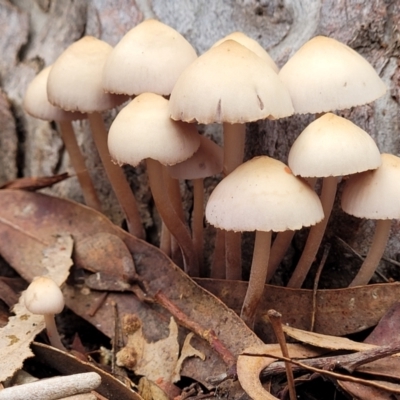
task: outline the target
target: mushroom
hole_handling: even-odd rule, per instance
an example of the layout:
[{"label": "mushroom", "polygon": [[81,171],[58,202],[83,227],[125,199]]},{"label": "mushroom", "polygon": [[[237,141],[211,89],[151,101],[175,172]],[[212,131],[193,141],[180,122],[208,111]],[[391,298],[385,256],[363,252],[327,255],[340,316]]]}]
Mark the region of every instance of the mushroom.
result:
[{"label": "mushroom", "polygon": [[237,168],[217,185],[210,197],[206,207],[206,218],[213,225],[222,229],[234,231],[256,231],[256,236],[249,282],[247,291],[241,312],[241,316],[248,326],[252,328],[254,324],[256,310],[263,292],[266,278],[271,238],[271,231],[284,231],[288,229],[294,230],[317,223],[323,218],[322,206],[317,195],[306,182],[294,176],[289,168],[281,162],[266,156],[260,156],[246,162]]},{"label": "mushroom", "polygon": [[44,276],[40,276],[34,278],[24,293],[24,302],[27,309],[29,311],[33,314],[42,314],[44,317],[48,337],[51,345],[61,350],[66,351],[66,349],[62,343],[56,327],[54,316],[62,311],[65,304],[63,294],[59,287],[51,278]]},{"label": "mushroom", "polygon": [[337,181],[338,177],[377,168],[382,163],[379,150],[370,135],[347,119],[335,115],[331,113],[327,113],[310,124],[306,128],[299,136],[293,144],[288,156],[288,164],[294,174],[303,177],[323,177],[321,196],[321,200],[324,211],[324,219],[310,229],[309,235],[301,256],[288,284],[289,287],[301,287],[306,276],[317,253],[329,219],[333,205],[337,188]]},{"label": "mushroom", "polygon": [[223,150],[216,143],[204,136],[200,136],[200,146],[193,156],[183,162],[167,167],[169,174],[176,179],[188,179],[192,180],[193,186],[193,201],[192,224],[192,233],[194,246],[198,257],[201,276],[205,276],[205,271],[202,270],[203,266],[203,243],[204,197],[204,178],[212,176],[221,173],[223,166]]},{"label": "mushroom", "polygon": [[159,95],[148,93],[144,93],[138,96],[120,111],[110,127],[108,142],[109,151],[114,160],[119,164],[128,164],[135,166],[145,159],[150,186],[157,209],[168,229],[178,242],[183,253],[185,264],[185,271],[192,276],[198,276],[199,272],[196,253],[195,253],[189,231],[173,207],[169,198],[166,194],[165,184],[161,165],[173,165],[183,161],[193,155],[200,145],[200,137],[194,125],[170,119],[168,109],[168,100]]},{"label": "mushroom", "polygon": [[391,223],[391,219],[400,219],[400,186],[397,184],[400,179],[400,158],[390,154],[381,154],[382,163],[381,166],[375,170],[363,172],[350,177],[346,183],[342,196],[341,202],[342,208],[346,213],[361,218],[367,218],[377,220],[376,225],[375,232],[370,249],[358,273],[351,283],[350,287],[361,285],[366,285],[372,277],[381,258],[387,243],[390,232]]},{"label": "mushroom", "polygon": [[82,190],[85,201],[88,206],[101,212],[101,206],[93,184],[75,136],[72,121],[86,118],[86,115],[78,112],[67,112],[59,108],[54,106],[48,101],[47,94],[47,82],[51,67],[51,65],[41,71],[29,84],[24,97],[23,104],[24,110],[33,117],[47,121],[54,121],[58,124],[63,141],[70,158],[71,163],[75,171]]},{"label": "mushroom", "polygon": [[[170,111],[172,119],[190,122],[197,122],[206,124],[215,123],[223,123],[224,135],[224,171],[226,175],[230,173],[243,162],[245,134],[245,123],[266,118],[281,118],[291,115],[293,111],[289,93],[267,61],[263,60],[250,50],[233,40],[226,40],[219,45],[210,49],[185,69],[178,79],[170,96]],[[240,235],[227,231],[226,238],[226,276],[230,279],[241,279]]]},{"label": "mushroom", "polygon": [[125,96],[104,93],[102,86],[102,72],[105,61],[112,49],[107,43],[90,36],[86,36],[68,47],[58,58],[53,65],[48,78],[47,91],[49,102],[67,111],[79,111],[88,115],[94,141],[109,180],[123,211],[126,216],[129,231],[137,237],[144,238],[144,232],[135,198],[123,172],[119,167],[112,163],[107,147],[107,134],[101,112],[117,106],[129,99]]}]

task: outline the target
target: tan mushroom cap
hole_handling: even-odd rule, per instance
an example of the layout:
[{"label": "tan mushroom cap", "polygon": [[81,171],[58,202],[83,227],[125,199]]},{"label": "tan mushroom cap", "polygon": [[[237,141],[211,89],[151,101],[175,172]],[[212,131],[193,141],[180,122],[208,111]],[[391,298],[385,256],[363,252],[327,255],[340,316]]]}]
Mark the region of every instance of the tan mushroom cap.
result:
[{"label": "tan mushroom cap", "polygon": [[306,127],[304,131],[300,134],[291,147],[288,158],[288,164],[295,175],[299,175],[303,177],[320,177],[339,176],[351,174],[377,168],[381,163],[381,159],[379,149],[369,134],[347,119],[338,116],[331,113],[327,113],[314,121]]},{"label": "tan mushroom cap", "polygon": [[23,102],[23,108],[28,114],[36,118],[47,121],[69,121],[82,119],[86,118],[86,115],[78,112],[70,113],[72,112],[67,112],[58,107],[53,106],[48,100],[47,95],[47,82],[51,67],[50,65],[49,67],[45,68],[31,81],[26,90]]},{"label": "tan mushroom cap", "polygon": [[400,158],[390,154],[381,154],[382,163],[381,166],[375,170],[364,172],[353,176],[347,181],[343,192],[341,201],[342,209],[347,213],[360,218],[377,219],[400,219]]},{"label": "tan mushroom cap", "polygon": [[108,138],[108,145],[111,156],[118,164],[129,164],[135,166],[147,158],[151,158],[165,165],[172,165],[183,161],[192,156],[200,145],[200,137],[195,126],[179,121],[170,120],[168,109],[168,100],[159,95],[149,93],[145,93],[138,96],[120,111],[110,127]]},{"label": "tan mushroom cap", "polygon": [[260,156],[248,161],[237,168],[219,183],[210,196],[206,209],[206,218],[213,225],[221,229],[237,231],[282,231],[299,229],[304,226],[310,226],[322,220],[323,212],[320,201],[316,193],[302,180],[294,176],[288,167],[281,162],[266,156]]},{"label": "tan mushroom cap", "polygon": [[106,92],[136,95],[146,92],[151,92],[163,95],[169,95],[178,78],[185,68],[193,62],[197,57],[196,51],[186,39],[174,29],[154,19],[149,19],[141,23],[127,33],[115,47],[108,57],[103,72],[103,85]]},{"label": "tan mushroom cap", "polygon": [[289,93],[276,74],[267,63],[251,51],[234,40],[226,40],[218,46],[210,49],[189,66],[178,79],[170,97],[170,111],[173,119],[189,122],[196,121],[207,124],[216,122],[239,123],[244,123],[267,118],[280,118],[292,115],[293,109]]},{"label": "tan mushroom cap", "polygon": [[255,40],[249,37],[241,32],[233,32],[216,42],[212,47],[215,47],[219,45],[223,42],[227,40],[234,40],[255,53],[256,55],[265,60],[276,73],[278,73],[279,69],[275,62],[264,48]]},{"label": "tan mushroom cap", "polygon": [[105,93],[102,86],[102,71],[106,58],[110,53],[112,48],[109,44],[90,36],[86,36],[69,46],[59,57],[53,65],[48,78],[47,92],[49,101],[54,105],[60,107],[66,111],[95,112],[100,112],[115,107],[128,99],[126,96],[121,96]]},{"label": "tan mushroom cap", "polygon": [[188,159],[180,163],[168,167],[169,174],[176,179],[201,179],[221,173],[223,168],[223,149],[209,138],[200,135],[200,145],[197,151]]},{"label": "tan mushroom cap", "polygon": [[382,96],[386,91],[386,86],[371,65],[360,55],[348,46],[333,39],[321,36],[317,36],[310,40],[299,49],[280,70],[279,76],[289,90],[296,113],[317,113],[345,109],[369,103]]}]

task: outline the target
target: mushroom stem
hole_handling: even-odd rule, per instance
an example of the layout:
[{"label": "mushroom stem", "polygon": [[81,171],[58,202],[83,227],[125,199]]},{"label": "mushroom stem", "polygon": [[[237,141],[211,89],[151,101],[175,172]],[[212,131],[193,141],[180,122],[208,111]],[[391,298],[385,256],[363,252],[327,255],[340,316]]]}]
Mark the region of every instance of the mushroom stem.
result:
[{"label": "mushroom stem", "polygon": [[390,233],[391,223],[390,218],[385,220],[377,220],[375,231],[371,247],[360,269],[355,277],[348,287],[358,286],[363,285],[367,285],[369,281],[372,277],[384,252]]},{"label": "mushroom stem", "polygon": [[257,307],[262,297],[264,289],[267,274],[271,243],[271,231],[266,232],[260,231],[256,231],[255,243],[248,287],[241,311],[241,317],[248,326],[253,329]]},{"label": "mushroom stem", "polygon": [[211,266],[210,277],[216,279],[225,279],[226,275],[225,260],[225,231],[221,229],[216,228],[215,243]]},{"label": "mushroom stem", "polygon": [[111,161],[111,157],[108,150],[107,141],[107,133],[102,116],[97,112],[88,114],[88,116],[91,127],[93,138],[106,173],[121,207],[126,217],[129,232],[135,236],[143,239],[145,236],[144,228],[141,222],[140,216],[135,198],[122,169]]},{"label": "mushroom stem", "polygon": [[74,169],[83,193],[85,203],[90,207],[101,212],[101,204],[86,166],[85,161],[77,142],[71,121],[59,121],[58,123],[60,132],[66,149],[69,155],[71,164]]},{"label": "mushroom stem", "polygon": [[276,236],[271,247],[269,262],[268,267],[268,271],[267,275],[266,282],[269,282],[271,278],[272,278],[278,267],[285,255],[291,243],[296,231],[288,230],[287,231],[279,232]]},{"label": "mushroom stem", "polygon": [[163,220],[162,222],[160,238],[160,250],[166,254],[169,258],[171,255],[171,235],[169,231],[164,222]]},{"label": "mushroom stem", "polygon": [[52,346],[57,348],[63,351],[67,351],[67,350],[62,343],[55,323],[55,319],[54,314],[44,314],[44,318],[48,337],[50,342]]},{"label": "mushroom stem", "polygon": [[[245,140],[245,124],[235,124],[223,123],[224,147],[224,174],[228,175],[236,168],[243,163]],[[226,232],[225,237],[225,244],[226,248],[225,252],[226,262],[226,279],[240,280],[242,275],[241,268],[241,234],[238,232]]]},{"label": "mushroom stem", "polygon": [[205,275],[203,259],[203,242],[204,236],[203,232],[204,210],[204,188],[203,181],[205,181],[201,178],[192,180],[193,186],[193,201],[192,224],[192,237],[194,246],[198,259],[200,274],[203,278]]},{"label": "mushroom stem", "polygon": [[149,183],[155,204],[162,219],[173,237],[175,237],[178,242],[184,257],[185,271],[189,276],[198,276],[199,272],[196,254],[194,250],[192,240],[188,229],[179,217],[168,196],[165,196],[166,186],[163,179],[162,166],[158,161],[148,158],[146,160]]},{"label": "mushroom stem", "polygon": [[321,194],[321,202],[324,213],[324,217],[322,221],[311,227],[304,249],[296,267],[288,283],[287,287],[297,288],[301,287],[315,258],[321,243],[331,212],[335,198],[337,187],[337,177],[330,176],[323,179],[323,182]]}]

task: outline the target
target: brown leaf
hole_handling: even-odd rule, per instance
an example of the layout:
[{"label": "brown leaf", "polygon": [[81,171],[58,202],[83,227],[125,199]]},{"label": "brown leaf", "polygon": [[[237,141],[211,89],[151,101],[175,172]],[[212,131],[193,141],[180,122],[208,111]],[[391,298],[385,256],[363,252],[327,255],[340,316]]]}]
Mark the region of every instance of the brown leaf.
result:
[{"label": "brown leaf", "polygon": [[[400,298],[400,282],[395,283],[371,285],[353,288],[318,290],[314,332],[337,336],[341,336],[360,331],[377,324],[380,318],[385,314],[386,310]],[[266,285],[259,309],[255,330],[258,336],[263,339],[266,343],[274,341],[274,336],[266,314],[268,310],[273,308],[283,315],[282,323],[304,330],[310,330],[313,307],[313,290],[295,289]],[[200,279],[195,278],[196,282],[219,298],[233,310],[239,313],[247,288],[247,282],[231,282],[224,280]]]},{"label": "brown leaf", "polygon": [[[220,301],[195,283],[158,249],[132,236],[115,226],[101,214],[80,204],[36,193],[21,191],[1,190],[0,195],[0,252],[9,263],[28,280],[41,273],[42,268],[35,263],[47,242],[60,232],[69,232],[77,243],[100,232],[114,234],[124,241],[132,255],[139,275],[148,283],[150,296],[161,291],[192,320],[197,322],[207,329],[212,329],[229,350],[236,356],[249,346],[261,344],[261,340],[250,330],[237,315]],[[68,307],[91,323],[111,338],[114,331],[114,313],[113,302],[118,305],[119,316],[134,313],[143,321],[143,332],[147,340],[158,340],[166,336],[170,316],[164,309],[157,305],[142,304],[132,293],[110,293],[105,301],[94,316],[87,315],[90,306],[100,301],[103,292],[85,291],[72,287],[67,287],[64,293]],[[192,341],[192,345],[207,356],[207,364],[195,358],[188,359],[183,364],[182,375],[191,377],[209,386],[207,378],[225,373],[227,367],[204,341],[194,337]],[[24,251],[19,251],[13,243],[23,246]],[[112,254],[107,255],[112,258]]]}]

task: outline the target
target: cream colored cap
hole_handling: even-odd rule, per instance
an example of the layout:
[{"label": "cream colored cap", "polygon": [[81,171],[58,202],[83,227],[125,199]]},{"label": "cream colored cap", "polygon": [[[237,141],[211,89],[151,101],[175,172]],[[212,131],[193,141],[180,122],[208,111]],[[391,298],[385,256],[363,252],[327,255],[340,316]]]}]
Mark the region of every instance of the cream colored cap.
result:
[{"label": "cream colored cap", "polygon": [[171,94],[170,101],[170,111],[173,119],[207,124],[215,122],[244,123],[267,118],[280,118],[292,115],[293,109],[289,93],[276,74],[267,63],[250,50],[233,40],[226,40],[218,46],[210,49],[190,65],[179,78]]},{"label": "cream colored cap", "polygon": [[151,158],[165,165],[172,165],[183,161],[192,156],[200,145],[200,137],[195,126],[183,122],[170,120],[168,110],[168,100],[159,95],[149,93],[145,93],[138,96],[120,111],[110,127],[108,138],[108,145],[111,156],[118,164],[129,164],[135,166],[147,158]]},{"label": "cream colored cap", "polygon": [[327,113],[310,124],[305,129],[298,137],[293,144],[289,153],[288,160],[288,164],[295,175],[299,175],[303,177],[320,177],[339,176],[351,174],[377,168],[381,163],[381,159],[379,149],[370,135],[347,119],[337,116],[331,113]]},{"label": "cream colored cap", "polygon": [[223,149],[210,139],[200,135],[200,146],[196,152],[191,157],[184,161],[175,165],[168,167],[169,174],[176,179],[201,179],[221,173],[223,168]]},{"label": "cream colored cap", "polygon": [[197,58],[196,52],[189,42],[174,29],[154,19],[149,19],[141,23],[127,33],[116,46],[108,57],[103,70],[103,86],[106,92],[134,95],[146,92],[151,92],[163,95],[169,95],[182,71]]},{"label": "cream colored cap", "polygon": [[128,97],[109,94],[105,93],[102,86],[102,72],[106,57],[110,54],[112,47],[105,42],[90,36],[86,36],[69,46],[59,57],[53,65],[48,78],[47,92],[49,101],[54,105],[60,107],[66,111],[95,112],[100,112],[115,107],[128,99]]},{"label": "cream colored cap", "polygon": [[382,162],[380,167],[375,170],[364,172],[350,177],[344,188],[341,201],[342,209],[347,213],[360,218],[377,219],[400,219],[400,158],[390,154],[381,154]]},{"label": "cream colored cap", "polygon": [[48,100],[47,95],[47,81],[51,66],[49,66],[38,73],[38,75],[31,81],[26,90],[23,102],[23,108],[28,114],[36,118],[47,121],[69,121],[82,119],[86,118],[86,115],[78,112],[67,112],[58,107],[53,106]]},{"label": "cream colored cap", "polygon": [[263,47],[255,40],[249,37],[241,32],[233,32],[216,42],[212,47],[215,47],[219,45],[223,42],[227,40],[233,40],[239,43],[248,49],[252,51],[258,56],[266,61],[275,72],[278,73],[279,69],[275,62]]},{"label": "cream colored cap", "polygon": [[306,43],[288,60],[279,73],[280,78],[289,89],[293,104],[296,113],[318,113],[351,108],[351,107],[370,103],[383,95],[386,91],[386,86],[371,65],[360,55],[348,46],[333,39],[321,36],[317,36]]},{"label": "cream colored cap", "polygon": [[323,212],[320,201],[316,193],[302,180],[294,176],[288,167],[281,162],[266,156],[260,156],[246,162],[237,168],[219,183],[210,196],[206,209],[206,218],[213,225],[221,229],[237,231],[282,231],[299,229],[304,226],[310,226],[322,220]]}]

